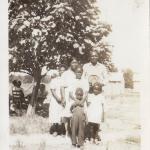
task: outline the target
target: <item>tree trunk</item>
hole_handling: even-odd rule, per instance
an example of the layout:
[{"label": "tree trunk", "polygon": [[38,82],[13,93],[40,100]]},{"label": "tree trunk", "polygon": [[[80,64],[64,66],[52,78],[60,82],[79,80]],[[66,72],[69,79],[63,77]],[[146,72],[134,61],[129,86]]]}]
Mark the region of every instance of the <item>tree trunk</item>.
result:
[{"label": "tree trunk", "polygon": [[40,87],[41,79],[41,70],[40,70],[36,72],[35,75],[34,80],[35,78],[35,85],[32,91],[32,94],[30,102],[28,106],[27,112],[27,116],[33,116],[35,113],[36,102],[39,88]]}]

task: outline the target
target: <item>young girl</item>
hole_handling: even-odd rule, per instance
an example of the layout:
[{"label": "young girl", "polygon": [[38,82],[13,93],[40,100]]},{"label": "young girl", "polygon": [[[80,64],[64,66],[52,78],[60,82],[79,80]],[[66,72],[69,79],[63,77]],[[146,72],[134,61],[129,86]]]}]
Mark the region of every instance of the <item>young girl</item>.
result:
[{"label": "young girl", "polygon": [[86,128],[86,136],[90,141],[91,139],[91,142],[98,144],[98,141],[101,139],[98,139],[98,135],[99,127],[101,122],[104,122],[104,97],[102,93],[102,85],[100,83],[96,82],[93,86],[93,94],[90,94],[88,97],[89,106],[88,106],[87,110],[88,124]]},{"label": "young girl", "polygon": [[57,134],[61,134],[61,131],[60,131],[62,127],[61,120],[61,115],[63,110],[62,101],[61,91],[62,81],[61,76],[62,74],[65,70],[65,66],[60,66],[59,69],[59,76],[53,79],[50,84],[50,88],[52,96],[51,98],[49,110],[49,120],[51,124],[50,133],[55,135],[56,136]]},{"label": "young girl", "polygon": [[71,137],[72,141],[72,144],[75,148],[76,146],[78,147],[82,147],[84,143],[84,133],[86,121],[86,115],[85,111],[86,107],[83,97],[83,93],[84,95],[82,88],[77,88],[75,92],[75,101],[72,105],[70,109],[73,114],[72,116],[71,123],[71,129],[72,133]]}]

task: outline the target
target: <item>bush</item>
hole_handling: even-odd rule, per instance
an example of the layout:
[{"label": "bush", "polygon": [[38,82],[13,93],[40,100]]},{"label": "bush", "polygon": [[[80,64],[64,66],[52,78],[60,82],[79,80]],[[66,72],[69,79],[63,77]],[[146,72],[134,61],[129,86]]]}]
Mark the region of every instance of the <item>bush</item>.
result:
[{"label": "bush", "polygon": [[133,71],[130,69],[126,69],[128,70],[125,70],[123,75],[125,83],[125,88],[128,88],[133,89]]}]

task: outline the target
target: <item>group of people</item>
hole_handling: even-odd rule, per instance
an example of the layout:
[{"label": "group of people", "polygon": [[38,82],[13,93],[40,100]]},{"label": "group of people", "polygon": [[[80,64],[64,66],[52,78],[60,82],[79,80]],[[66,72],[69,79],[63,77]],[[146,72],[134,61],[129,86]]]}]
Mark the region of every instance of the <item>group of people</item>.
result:
[{"label": "group of people", "polygon": [[[105,99],[104,92],[104,88],[107,83],[108,79],[108,75],[106,67],[98,61],[99,59],[99,55],[97,51],[90,51],[90,62],[84,65],[80,64],[76,58],[72,58],[69,68],[67,70],[65,65],[60,65],[58,69],[59,74],[52,79],[48,87],[51,90],[48,93],[44,84],[41,84],[38,94],[38,102],[40,106],[43,103],[44,99],[50,100],[49,109],[49,114],[50,130],[50,134],[57,135],[64,135],[67,139],[71,139],[73,147],[83,147],[85,141],[90,141],[95,144],[99,143],[100,139],[100,135],[98,134],[100,130],[100,125],[104,120],[104,105]],[[19,111],[19,115],[21,112],[21,98],[25,96],[23,94],[23,90],[21,87],[21,82],[14,80],[13,83],[12,95],[13,95],[15,102],[15,109]]]},{"label": "group of people", "polygon": [[64,65],[59,66],[59,75],[51,81],[49,86],[51,93],[49,112],[49,120],[51,124],[50,133],[55,135],[60,134],[64,134],[67,138],[71,138],[73,148],[74,147],[83,147],[85,141],[90,141],[96,144],[101,140],[99,134],[100,129],[100,125],[104,120],[104,105],[105,97],[103,91],[108,79],[106,67],[102,64],[98,62],[99,56],[97,51],[90,51],[90,62],[86,64],[82,65],[79,63],[77,59],[73,58],[71,62],[68,71]]}]

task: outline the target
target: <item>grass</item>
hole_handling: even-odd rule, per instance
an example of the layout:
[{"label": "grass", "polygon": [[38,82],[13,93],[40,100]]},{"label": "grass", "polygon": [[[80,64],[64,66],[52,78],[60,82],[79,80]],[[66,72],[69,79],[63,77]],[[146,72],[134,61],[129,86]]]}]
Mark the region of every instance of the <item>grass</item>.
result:
[{"label": "grass", "polygon": [[26,148],[22,141],[18,140],[17,140],[15,145],[10,149],[15,150],[26,150]]},{"label": "grass", "polygon": [[43,133],[41,134],[45,133],[48,133],[49,131],[49,123],[47,118],[40,117],[40,116],[35,115],[31,117],[21,116],[23,117],[9,117],[11,118],[10,121],[10,134],[26,134]]},{"label": "grass", "polygon": [[[139,120],[139,94],[126,92],[122,97],[122,95],[114,98],[115,99],[109,99],[106,104],[107,105],[106,118],[106,122],[103,127],[104,138],[103,136],[103,138],[105,141],[102,146],[103,150],[103,147],[108,150],[116,150],[114,149],[121,150],[133,150],[131,149],[139,150],[140,148],[140,138],[139,131],[141,128]],[[15,150],[50,150],[48,149],[53,150],[60,149],[69,150],[71,145],[69,145],[65,139],[61,137],[56,137],[57,140],[52,136],[48,134],[50,125],[49,124],[48,118],[44,118],[36,115],[32,117],[21,116],[23,117],[10,117],[10,135],[12,139],[11,140],[10,149]],[[102,149],[99,147],[97,147],[93,145],[87,145],[88,149],[86,150],[93,149],[97,150]]]},{"label": "grass", "polygon": [[140,143],[141,140],[140,137],[139,137],[132,136],[128,137],[124,140],[128,143],[136,143],[134,144],[139,143]]}]

